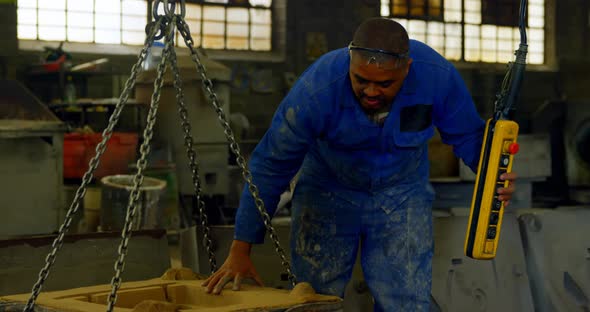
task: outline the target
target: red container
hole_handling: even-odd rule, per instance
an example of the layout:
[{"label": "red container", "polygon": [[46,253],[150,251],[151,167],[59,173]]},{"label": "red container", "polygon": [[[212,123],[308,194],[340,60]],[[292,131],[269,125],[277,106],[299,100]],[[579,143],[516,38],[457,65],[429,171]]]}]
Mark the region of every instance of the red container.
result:
[{"label": "red container", "polygon": [[[99,178],[110,175],[121,174],[127,173],[129,164],[135,162],[137,158],[138,135],[135,133],[128,133],[114,132],[107,143],[107,147],[100,159],[99,164],[94,173],[94,177]],[[102,133],[89,134],[69,133],[64,136],[64,157],[63,170],[64,178],[69,179],[80,179],[88,169],[90,160],[96,153],[95,149],[102,139]]]}]

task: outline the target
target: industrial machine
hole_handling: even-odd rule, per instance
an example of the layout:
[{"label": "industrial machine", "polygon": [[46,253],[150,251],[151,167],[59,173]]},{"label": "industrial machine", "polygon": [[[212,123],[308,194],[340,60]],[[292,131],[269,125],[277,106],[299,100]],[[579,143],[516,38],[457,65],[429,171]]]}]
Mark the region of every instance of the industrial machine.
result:
[{"label": "industrial machine", "polygon": [[569,195],[571,199],[586,204],[590,204],[590,114],[588,101],[567,101],[565,105],[564,139],[564,143],[566,160],[566,168],[567,184],[570,186]]},{"label": "industrial machine", "polygon": [[[545,132],[549,143],[548,148],[544,153],[551,156],[551,161],[542,167],[538,161],[527,164],[537,171],[547,168],[551,169],[547,180],[536,187],[536,196],[538,201],[544,201],[546,207],[551,207],[574,204],[575,203],[589,205],[590,199],[590,112],[588,108],[590,104],[589,100],[572,100],[564,98],[564,99],[544,101],[533,114],[532,119],[533,132]],[[521,138],[520,143],[523,152],[531,148],[524,146]],[[521,168],[514,168],[519,175],[519,188],[520,186]],[[524,155],[520,154],[516,162],[521,162]]]},{"label": "industrial machine", "polygon": [[[63,218],[63,189],[62,185],[63,175],[62,170],[64,133],[67,127],[26,88],[15,80],[0,80],[0,149],[3,157],[0,163],[0,187],[2,191],[0,198],[0,206],[2,213],[0,220],[0,237],[47,234],[57,230],[60,222]],[[34,192],[35,196],[30,195]]]},{"label": "industrial machine", "polygon": [[466,255],[475,259],[493,259],[496,254],[501,230],[504,204],[498,198],[497,188],[502,187],[507,187],[509,182],[500,180],[502,173],[511,172],[514,156],[518,151],[519,147],[517,141],[519,127],[517,123],[511,120],[516,100],[520,87],[525,69],[527,48],[525,25],[526,0],[521,0],[519,18],[521,41],[518,49],[515,53],[516,57],[515,63],[511,63],[504,79],[496,104],[494,116],[487,121],[484,136],[471,208],[464,248]]}]

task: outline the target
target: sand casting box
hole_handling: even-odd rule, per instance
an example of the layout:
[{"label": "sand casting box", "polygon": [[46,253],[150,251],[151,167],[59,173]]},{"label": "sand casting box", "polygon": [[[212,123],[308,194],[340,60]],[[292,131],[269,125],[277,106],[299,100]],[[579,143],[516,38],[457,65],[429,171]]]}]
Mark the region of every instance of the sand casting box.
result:
[{"label": "sand casting box", "polygon": [[[291,308],[307,304],[324,304],[331,307],[338,307],[342,302],[341,298],[316,294],[309,284],[301,283],[295,286],[291,291],[247,285],[243,285],[241,291],[231,291],[231,282],[220,295],[207,294],[201,285],[203,281],[202,277],[187,269],[170,269],[160,278],[142,281],[123,283],[119,290],[115,311],[122,312],[172,312],[176,311],[191,312],[266,311],[274,311]],[[39,306],[66,312],[105,312],[107,299],[111,289],[110,285],[97,285],[60,291],[42,292],[35,303]],[[25,294],[1,297],[0,300],[15,303],[26,303],[30,295]]]}]

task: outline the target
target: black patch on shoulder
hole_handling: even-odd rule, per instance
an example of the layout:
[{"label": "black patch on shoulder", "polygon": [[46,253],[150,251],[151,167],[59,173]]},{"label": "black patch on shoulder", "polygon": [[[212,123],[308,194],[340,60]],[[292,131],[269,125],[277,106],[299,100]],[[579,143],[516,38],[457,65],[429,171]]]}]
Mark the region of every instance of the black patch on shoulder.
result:
[{"label": "black patch on shoulder", "polygon": [[400,115],[400,128],[402,132],[414,132],[424,130],[428,128],[432,123],[432,105],[424,104],[415,105],[402,108]]}]

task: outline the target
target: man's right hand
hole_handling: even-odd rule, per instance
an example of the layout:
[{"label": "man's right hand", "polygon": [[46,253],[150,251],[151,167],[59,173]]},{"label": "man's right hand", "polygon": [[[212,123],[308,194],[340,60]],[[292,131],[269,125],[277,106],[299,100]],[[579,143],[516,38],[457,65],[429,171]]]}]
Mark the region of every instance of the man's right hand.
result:
[{"label": "man's right hand", "polygon": [[263,286],[262,281],[255,269],[250,257],[251,244],[243,241],[234,240],[230,249],[228,257],[222,266],[201,285],[207,287],[207,293],[220,294],[226,284],[233,280],[233,290],[239,290],[243,279],[248,278],[254,279],[259,286]]}]

